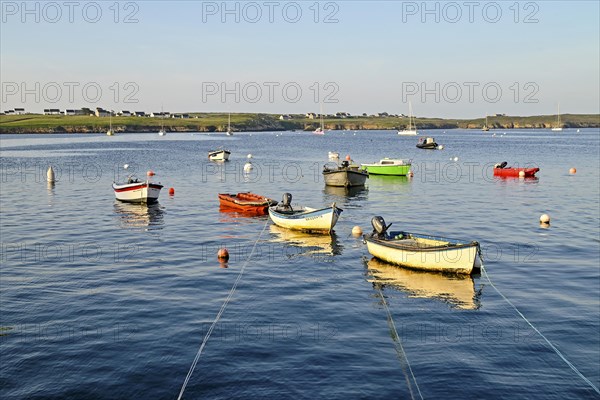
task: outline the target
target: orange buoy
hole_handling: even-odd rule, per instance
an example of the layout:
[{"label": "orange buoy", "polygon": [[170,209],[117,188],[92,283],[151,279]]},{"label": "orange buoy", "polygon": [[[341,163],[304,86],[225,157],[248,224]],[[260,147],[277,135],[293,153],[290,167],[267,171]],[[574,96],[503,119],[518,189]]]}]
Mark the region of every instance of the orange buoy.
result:
[{"label": "orange buoy", "polygon": [[147,171],[147,176],[154,176],[155,174],[152,170],[148,170],[150,171]]},{"label": "orange buoy", "polygon": [[174,196],[175,192],[174,188],[170,187],[172,188],[169,188],[169,194],[170,196]]},{"label": "orange buoy", "polygon": [[347,154],[345,158],[346,160],[347,161],[351,161],[351,158],[349,154],[348,155]]},{"label": "orange buoy", "polygon": [[571,169],[570,167],[569,173],[572,174],[576,174],[577,171],[576,168],[572,167]]},{"label": "orange buoy", "polygon": [[229,258],[229,254],[227,249],[226,248],[222,248],[220,249],[219,250],[217,256],[219,260],[228,260]]}]

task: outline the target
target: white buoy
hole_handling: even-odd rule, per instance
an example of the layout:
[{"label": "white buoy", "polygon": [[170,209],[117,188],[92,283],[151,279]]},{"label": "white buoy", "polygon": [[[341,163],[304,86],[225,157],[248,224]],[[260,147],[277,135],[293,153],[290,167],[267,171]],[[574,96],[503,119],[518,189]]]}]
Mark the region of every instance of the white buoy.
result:
[{"label": "white buoy", "polygon": [[362,235],[363,232],[360,226],[354,226],[352,229],[352,235],[354,236],[358,236]]},{"label": "white buoy", "polygon": [[248,154],[247,157],[248,159],[252,159],[253,157],[253,155],[252,154]]},{"label": "white buoy", "polygon": [[452,160],[455,162],[457,162],[459,159],[456,155]]},{"label": "white buoy", "polygon": [[56,182],[55,181],[55,174],[53,169],[52,166],[50,166],[47,171],[47,182],[52,183]]},{"label": "white buoy", "polygon": [[545,224],[549,224],[550,222],[550,216],[547,214],[542,214],[540,217],[540,223]]},{"label": "white buoy", "polygon": [[443,150],[444,148],[444,146],[442,145],[438,145],[438,150]]},{"label": "white buoy", "polygon": [[129,164],[125,164],[123,167],[124,169],[128,169],[129,168]]},{"label": "white buoy", "polygon": [[250,172],[253,168],[253,166],[251,162],[247,162],[244,166],[244,172]]}]

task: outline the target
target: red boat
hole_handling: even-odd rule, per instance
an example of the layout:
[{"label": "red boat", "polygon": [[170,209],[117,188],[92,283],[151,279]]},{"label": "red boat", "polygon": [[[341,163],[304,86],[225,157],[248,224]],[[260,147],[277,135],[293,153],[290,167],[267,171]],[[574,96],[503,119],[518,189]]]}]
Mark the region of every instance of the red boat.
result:
[{"label": "red boat", "polygon": [[508,167],[502,168],[497,166],[494,170],[494,176],[503,177],[520,177],[521,172],[523,172],[525,177],[534,177],[539,170],[539,168],[516,168]]},{"label": "red boat", "polygon": [[249,213],[255,215],[266,215],[269,207],[277,204],[278,203],[270,198],[247,192],[245,193],[230,194],[222,193],[218,194],[220,205],[220,207],[230,210],[234,210],[245,213]]}]

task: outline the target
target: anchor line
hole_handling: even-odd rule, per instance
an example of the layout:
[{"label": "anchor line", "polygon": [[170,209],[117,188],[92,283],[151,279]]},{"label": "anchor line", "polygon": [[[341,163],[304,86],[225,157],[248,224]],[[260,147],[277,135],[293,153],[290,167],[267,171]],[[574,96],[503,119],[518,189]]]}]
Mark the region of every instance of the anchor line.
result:
[{"label": "anchor line", "polygon": [[540,335],[549,346],[568,366],[598,394],[600,394],[600,389],[596,386],[577,369],[546,337],[532,324],[504,294],[493,284],[482,262],[481,270],[485,276],[489,283],[495,290],[516,312],[536,333]]},{"label": "anchor line", "polygon": [[411,383],[411,377],[417,390],[419,396],[421,400],[423,400],[423,396],[418,385],[415,377],[401,342],[390,311],[386,301],[380,288],[377,286],[378,293],[382,300],[387,316],[388,325],[390,329],[393,333],[393,339],[395,343],[396,351],[401,361],[407,366],[410,373],[410,376],[407,374],[403,364],[403,372],[407,381],[407,385],[411,396],[411,399],[415,399]]},{"label": "anchor line", "polygon": [[255,242],[246,260],[242,266],[234,283],[220,309],[207,332],[189,370],[178,396],[176,400],[181,400],[188,383],[200,358],[201,354],[209,339],[216,325],[220,319],[232,297],[240,281],[245,269],[254,253],[257,245],[268,224],[269,220],[267,218],[261,232]]}]

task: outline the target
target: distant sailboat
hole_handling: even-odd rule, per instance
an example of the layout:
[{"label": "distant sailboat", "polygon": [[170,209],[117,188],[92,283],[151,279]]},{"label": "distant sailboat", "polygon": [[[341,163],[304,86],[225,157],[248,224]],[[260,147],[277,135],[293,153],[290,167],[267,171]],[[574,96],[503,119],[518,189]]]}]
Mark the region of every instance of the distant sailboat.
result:
[{"label": "distant sailboat", "polygon": [[487,114],[485,120],[485,124],[482,128],[482,131],[489,131],[490,129],[488,125],[488,117]]},{"label": "distant sailboat", "polygon": [[324,123],[323,106],[321,102],[320,113],[320,127],[319,127],[312,132],[315,134],[320,135],[324,135],[325,133]]},{"label": "distant sailboat", "polygon": [[228,115],[228,128],[226,134],[228,136],[232,136],[233,134],[233,132],[231,130],[231,121],[230,112]]},{"label": "distant sailboat", "polygon": [[409,102],[409,121],[408,128],[403,130],[398,130],[398,135],[409,136],[413,136],[418,135],[418,133],[416,129],[416,125],[414,125],[413,121],[412,108],[412,104],[413,103]]},{"label": "distant sailboat", "polygon": [[563,129],[562,124],[561,126],[560,116],[560,112],[559,105],[557,105],[557,125],[550,130],[555,131],[562,131]]},{"label": "distant sailboat", "polygon": [[109,122],[109,129],[106,133],[106,135],[111,136],[115,135],[114,134],[114,131],[112,127],[112,111],[111,109],[109,116],[110,117]]},{"label": "distant sailboat", "polygon": [[164,112],[162,106],[161,108],[161,128],[158,133],[159,136],[165,136],[166,134],[166,132],[164,128]]}]

